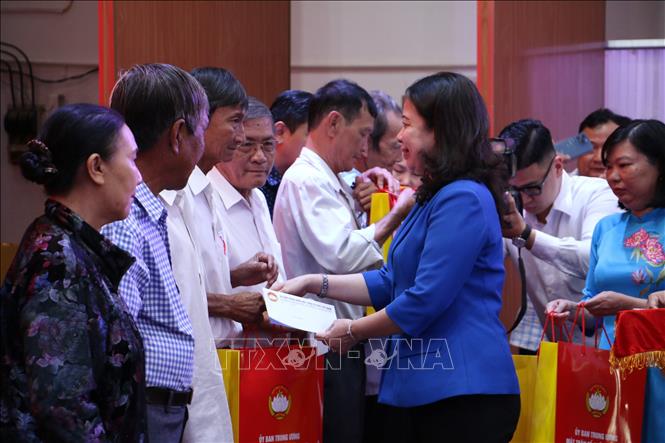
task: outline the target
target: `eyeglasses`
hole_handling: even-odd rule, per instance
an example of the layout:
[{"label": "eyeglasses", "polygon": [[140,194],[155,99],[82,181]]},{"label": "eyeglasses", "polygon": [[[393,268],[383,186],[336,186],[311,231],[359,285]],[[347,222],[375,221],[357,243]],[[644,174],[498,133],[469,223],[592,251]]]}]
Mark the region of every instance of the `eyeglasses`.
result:
[{"label": "eyeglasses", "polygon": [[548,176],[556,156],[554,156],[551,161],[541,181],[537,183],[531,184],[524,186],[511,186],[512,190],[518,192],[523,193],[529,196],[537,196],[542,193],[543,185]]},{"label": "eyeglasses", "polygon": [[254,153],[256,149],[261,149],[265,155],[273,154],[276,148],[276,141],[273,137],[273,139],[265,140],[263,142],[247,141],[242,144],[237,148],[239,152],[246,154]]}]

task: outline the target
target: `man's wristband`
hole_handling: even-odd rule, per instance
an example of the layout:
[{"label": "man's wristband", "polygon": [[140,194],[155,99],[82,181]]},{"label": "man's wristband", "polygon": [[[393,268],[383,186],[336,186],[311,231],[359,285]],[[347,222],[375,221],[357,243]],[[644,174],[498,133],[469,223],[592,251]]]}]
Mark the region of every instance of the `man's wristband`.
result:
[{"label": "man's wristband", "polygon": [[326,274],[321,274],[322,276],[322,281],[321,288],[318,294],[316,295],[320,298],[326,298],[328,293],[329,285],[328,275]]}]

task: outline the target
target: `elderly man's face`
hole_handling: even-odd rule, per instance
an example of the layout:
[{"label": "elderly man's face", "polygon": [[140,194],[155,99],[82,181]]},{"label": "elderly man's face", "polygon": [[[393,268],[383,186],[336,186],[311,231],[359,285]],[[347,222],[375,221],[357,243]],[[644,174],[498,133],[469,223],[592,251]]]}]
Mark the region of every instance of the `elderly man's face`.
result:
[{"label": "elderly man's face", "polygon": [[231,161],[216,165],[230,183],[247,199],[252,189],[263,186],[273,165],[275,154],[276,142],[273,130],[273,121],[269,118],[259,118],[255,119],[245,120],[244,125],[245,141],[236,150]]},{"label": "elderly man's face", "polygon": [[244,114],[244,108],[240,105],[234,106],[220,107],[215,110],[211,116],[209,125],[205,133],[205,155],[211,158],[211,165],[220,162],[227,162],[231,160],[235,151],[242,143],[245,137],[243,124]]},{"label": "elderly man's face", "polygon": [[370,167],[378,166],[391,171],[396,163],[402,160],[401,142],[396,138],[402,128],[401,115],[391,111],[386,113],[387,129],[379,141],[378,145],[378,150],[369,148],[367,157],[368,157],[367,165]]},{"label": "elderly man's face", "polygon": [[350,170],[354,167],[355,162],[363,160],[363,156],[368,148],[368,139],[373,129],[374,119],[369,112],[366,106],[364,105],[356,118],[349,122],[342,116],[340,120],[340,128],[335,142],[336,166],[333,170],[337,173]]},{"label": "elderly man's face", "polygon": [[178,154],[180,166],[178,170],[178,177],[174,175],[172,178],[178,181],[173,186],[168,189],[182,189],[187,183],[188,179],[194,168],[201,158],[204,152],[204,134],[209,123],[207,106],[201,110],[200,115],[192,132],[183,125],[181,129],[181,142]]}]

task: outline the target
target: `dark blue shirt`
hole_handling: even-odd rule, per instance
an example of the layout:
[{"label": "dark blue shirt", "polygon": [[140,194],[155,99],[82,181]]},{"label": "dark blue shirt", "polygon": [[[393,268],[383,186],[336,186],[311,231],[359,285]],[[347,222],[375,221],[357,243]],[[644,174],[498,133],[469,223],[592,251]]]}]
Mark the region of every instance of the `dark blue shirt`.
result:
[{"label": "dark blue shirt", "polygon": [[275,201],[279,186],[281,182],[282,178],[282,174],[273,166],[268,177],[264,186],[260,188],[266,198],[271,218],[272,220]]}]

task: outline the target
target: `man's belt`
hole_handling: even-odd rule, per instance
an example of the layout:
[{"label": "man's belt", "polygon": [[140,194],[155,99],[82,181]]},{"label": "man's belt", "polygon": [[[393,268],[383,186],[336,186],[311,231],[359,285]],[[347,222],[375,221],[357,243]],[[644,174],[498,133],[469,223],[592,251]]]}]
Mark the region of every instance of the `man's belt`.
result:
[{"label": "man's belt", "polygon": [[161,405],[166,407],[173,406],[183,406],[191,403],[193,392],[191,389],[186,391],[177,391],[164,388],[154,387],[148,387],[146,390],[146,400],[148,404],[152,404]]}]

